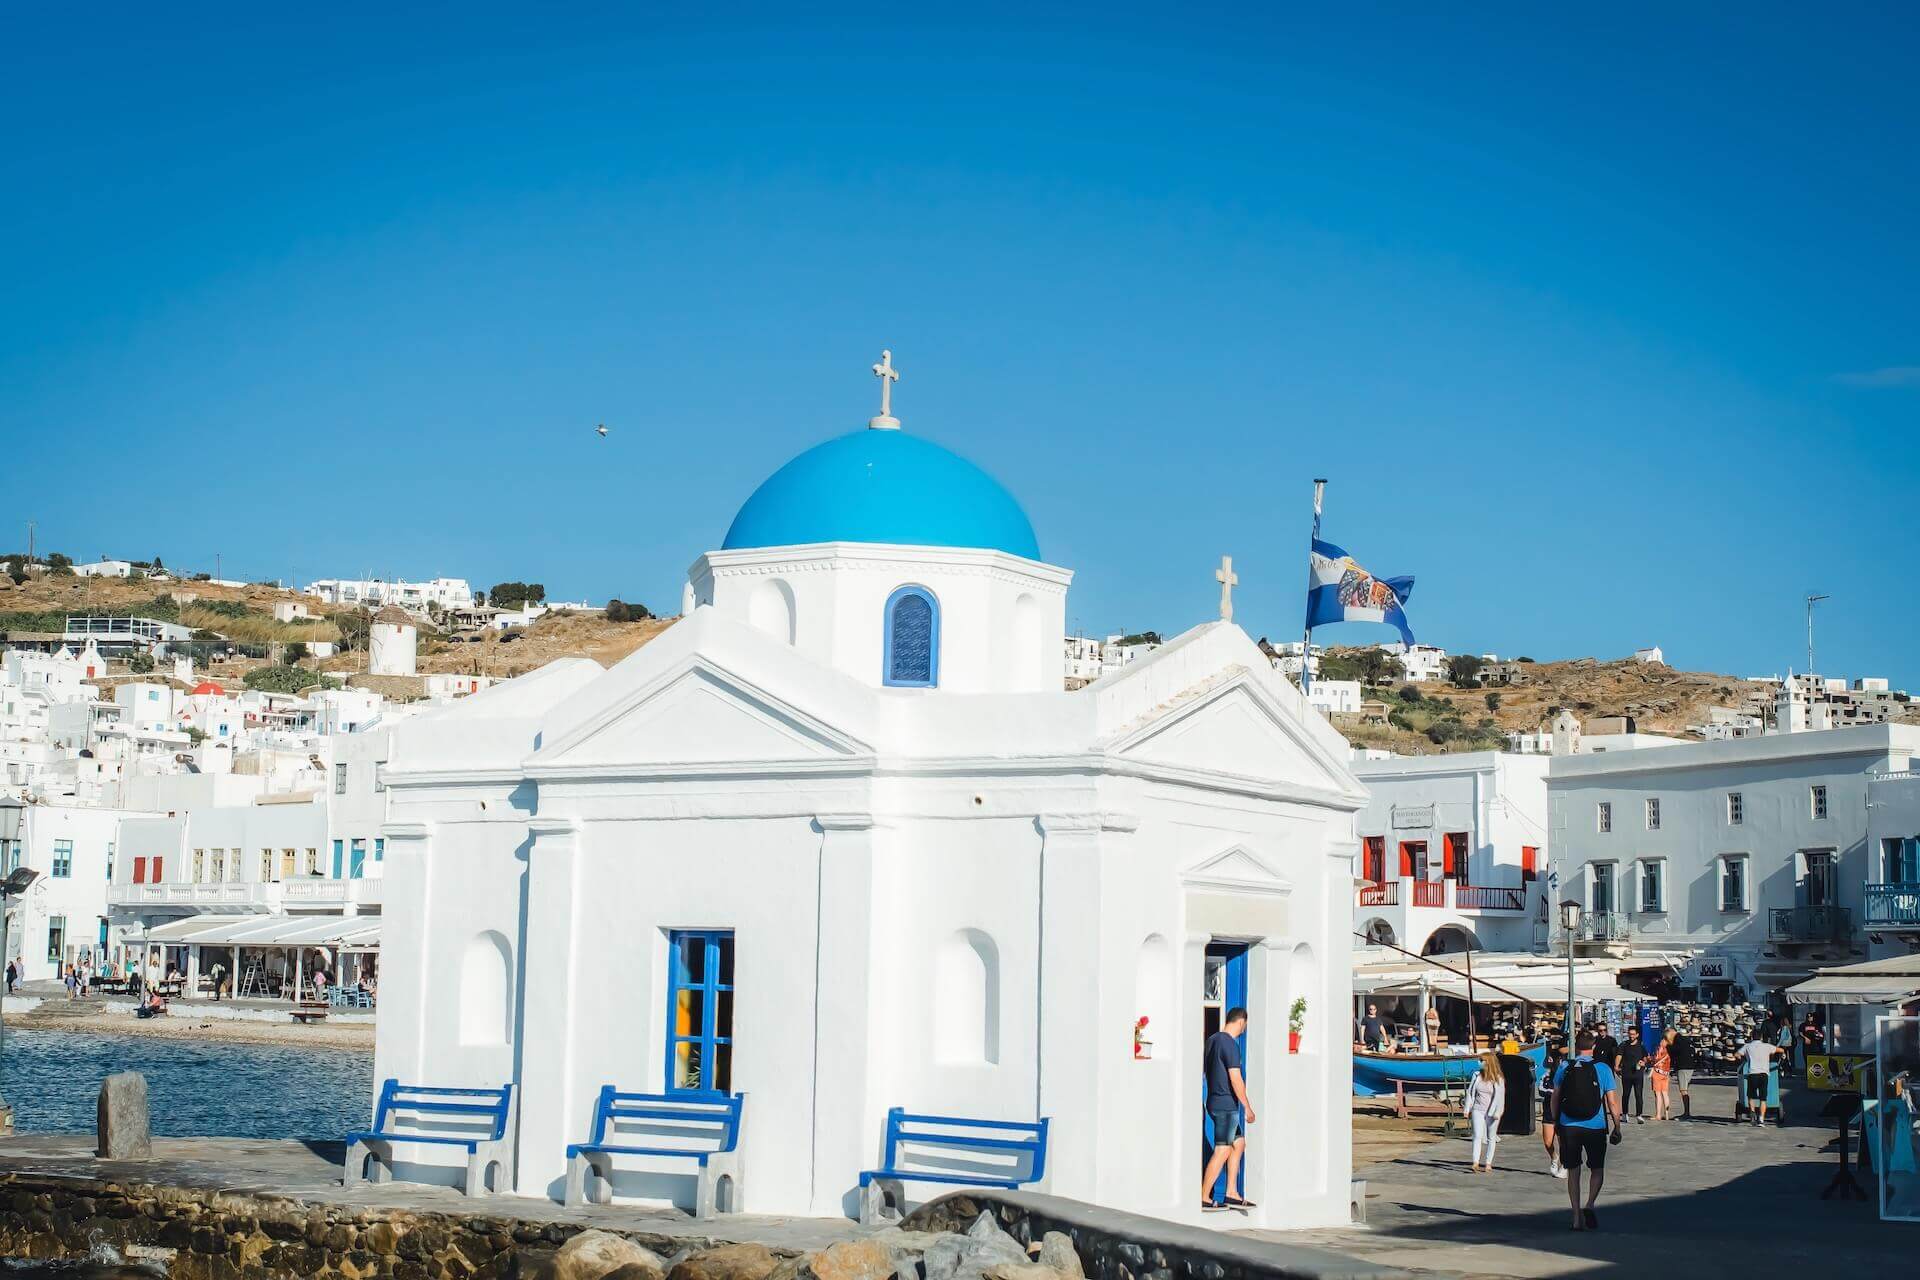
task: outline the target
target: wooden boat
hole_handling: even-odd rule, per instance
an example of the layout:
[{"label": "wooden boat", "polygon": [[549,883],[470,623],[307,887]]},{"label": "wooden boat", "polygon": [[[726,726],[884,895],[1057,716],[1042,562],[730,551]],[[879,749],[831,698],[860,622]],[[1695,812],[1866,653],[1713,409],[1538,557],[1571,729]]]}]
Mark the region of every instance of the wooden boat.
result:
[{"label": "wooden boat", "polygon": [[[1478,1068],[1478,1055],[1458,1054],[1378,1054],[1355,1051],[1352,1056],[1352,1091],[1355,1096],[1368,1097],[1395,1094],[1400,1086],[1415,1089],[1438,1089],[1449,1085],[1464,1086]],[[1519,1054],[1532,1062],[1536,1076],[1545,1068],[1546,1044],[1542,1042],[1521,1047]]]}]

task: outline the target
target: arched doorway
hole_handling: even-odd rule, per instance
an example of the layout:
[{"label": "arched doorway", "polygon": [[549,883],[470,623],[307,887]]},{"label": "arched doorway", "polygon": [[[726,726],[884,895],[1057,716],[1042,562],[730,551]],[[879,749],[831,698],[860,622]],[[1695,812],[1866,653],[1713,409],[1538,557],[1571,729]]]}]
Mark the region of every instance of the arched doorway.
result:
[{"label": "arched doorway", "polygon": [[1447,925],[1435,930],[1427,939],[1421,949],[1421,955],[1432,956],[1464,953],[1470,950],[1482,949],[1476,936],[1463,925]]},{"label": "arched doorway", "polygon": [[1362,931],[1370,944],[1391,946],[1397,944],[1398,940],[1390,923],[1382,918],[1375,917],[1367,922]]}]

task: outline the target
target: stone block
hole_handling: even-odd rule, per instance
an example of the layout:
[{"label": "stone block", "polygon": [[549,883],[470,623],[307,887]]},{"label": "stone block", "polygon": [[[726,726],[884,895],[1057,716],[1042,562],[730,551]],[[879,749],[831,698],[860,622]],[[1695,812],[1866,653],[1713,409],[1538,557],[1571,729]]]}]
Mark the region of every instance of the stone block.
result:
[{"label": "stone block", "polygon": [[[601,1230],[587,1230],[573,1236],[554,1255],[553,1280],[598,1280],[630,1267],[639,1269],[645,1280],[664,1280],[666,1269],[664,1262],[656,1254],[628,1238]],[[626,1280],[642,1280],[642,1275],[636,1274]]]},{"label": "stone block", "polygon": [[1044,1234],[1036,1261],[1042,1265],[1050,1268],[1071,1280],[1084,1280],[1085,1272],[1080,1256],[1071,1238],[1062,1232],[1050,1231]]},{"label": "stone block", "polygon": [[891,1251],[885,1243],[873,1240],[858,1240],[838,1243],[812,1256],[809,1267],[816,1280],[890,1280],[897,1267]]},{"label": "stone block", "polygon": [[146,1159],[152,1155],[147,1083],[143,1074],[135,1072],[109,1074],[101,1086],[97,1106],[97,1155],[104,1159]]},{"label": "stone block", "polygon": [[781,1261],[764,1245],[752,1243],[724,1245],[695,1252],[676,1264],[669,1273],[669,1280],[765,1280]]}]

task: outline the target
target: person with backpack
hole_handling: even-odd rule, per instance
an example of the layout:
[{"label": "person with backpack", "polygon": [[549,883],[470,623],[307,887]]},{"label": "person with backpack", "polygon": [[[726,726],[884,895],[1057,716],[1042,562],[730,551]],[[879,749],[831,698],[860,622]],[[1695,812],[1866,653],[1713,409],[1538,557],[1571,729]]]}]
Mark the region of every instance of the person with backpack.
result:
[{"label": "person with backpack", "polygon": [[[1567,1183],[1575,1231],[1599,1229],[1595,1206],[1603,1181],[1608,1143],[1618,1141],[1619,1096],[1617,1079],[1610,1065],[1594,1060],[1595,1036],[1583,1031],[1576,1040],[1574,1057],[1554,1074],[1551,1100],[1562,1163],[1569,1172]],[[1580,1171],[1583,1165],[1588,1168],[1588,1194],[1582,1206]]]}]

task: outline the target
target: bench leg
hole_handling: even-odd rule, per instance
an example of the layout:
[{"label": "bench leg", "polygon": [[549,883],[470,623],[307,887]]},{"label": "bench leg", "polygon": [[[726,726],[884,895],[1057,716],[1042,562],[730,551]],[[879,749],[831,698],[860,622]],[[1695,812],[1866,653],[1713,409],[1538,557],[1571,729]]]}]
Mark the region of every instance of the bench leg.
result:
[{"label": "bench leg", "polygon": [[467,1197],[483,1197],[492,1193],[488,1183],[488,1173],[491,1168],[498,1168],[500,1181],[504,1184],[506,1176],[506,1168],[497,1148],[483,1145],[475,1148],[469,1155],[464,1191]]},{"label": "bench leg", "polygon": [[1352,1179],[1350,1191],[1350,1209],[1351,1221],[1356,1224],[1366,1224],[1366,1211],[1367,1180],[1362,1179]]},{"label": "bench leg", "polygon": [[586,1203],[585,1181],[588,1176],[588,1162],[583,1154],[576,1153],[569,1159],[565,1183],[564,1204],[569,1207],[583,1207]]},{"label": "bench leg", "polygon": [[364,1143],[358,1141],[348,1144],[344,1158],[342,1184],[344,1189],[350,1190],[361,1184],[365,1179],[365,1168],[368,1152]]},{"label": "bench leg", "polygon": [[879,1227],[901,1219],[905,1212],[905,1198],[903,1182],[893,1179],[875,1179],[860,1188],[860,1222],[862,1226]]},{"label": "bench leg", "polygon": [[724,1187],[724,1212],[741,1213],[743,1202],[743,1182],[736,1153],[725,1153],[711,1157],[700,1167],[697,1177],[695,1217],[699,1219],[709,1219],[721,1212],[722,1191]]},{"label": "bench leg", "polygon": [[343,1188],[351,1188],[366,1182],[381,1184],[391,1181],[393,1174],[391,1163],[391,1146],[361,1140],[350,1145],[346,1154],[343,1171]]}]

